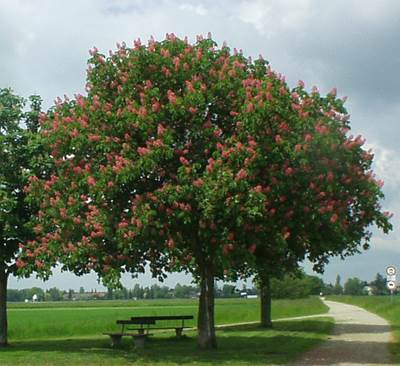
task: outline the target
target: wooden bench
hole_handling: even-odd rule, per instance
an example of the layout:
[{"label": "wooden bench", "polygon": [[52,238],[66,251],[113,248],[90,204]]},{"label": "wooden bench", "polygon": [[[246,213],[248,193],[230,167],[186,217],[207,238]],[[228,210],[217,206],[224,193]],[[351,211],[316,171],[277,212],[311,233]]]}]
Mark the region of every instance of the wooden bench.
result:
[{"label": "wooden bench", "polygon": [[[137,322],[137,324],[141,324],[141,322],[145,322],[142,324],[148,324],[147,330],[156,330],[171,329],[175,329],[177,339],[181,337],[184,328],[190,328],[184,324],[185,320],[192,320],[194,316],[188,315],[169,315],[167,316],[145,316],[131,317],[131,322]],[[162,325],[155,323],[161,321],[170,321],[174,321],[178,321],[182,322],[178,325]],[[128,328],[131,330],[135,330],[142,331],[144,325],[140,328]],[[155,326],[150,326],[150,324],[155,324]],[[151,323],[145,323],[149,321]]]},{"label": "wooden bench", "polygon": [[[115,347],[121,344],[121,340],[123,336],[128,336],[132,337],[134,346],[137,347],[144,347],[145,339],[150,335],[149,331],[152,330],[175,329],[176,337],[181,339],[184,328],[191,328],[185,325],[185,320],[192,320],[194,316],[188,315],[183,316],[146,316],[132,317],[128,320],[117,320],[115,324],[121,325],[121,332],[105,332],[104,335],[108,335],[111,339],[112,346]],[[172,326],[168,325],[157,324],[156,321],[180,321],[180,323]],[[137,333],[128,332],[136,329]],[[136,326],[137,327],[130,327],[128,326]]]}]

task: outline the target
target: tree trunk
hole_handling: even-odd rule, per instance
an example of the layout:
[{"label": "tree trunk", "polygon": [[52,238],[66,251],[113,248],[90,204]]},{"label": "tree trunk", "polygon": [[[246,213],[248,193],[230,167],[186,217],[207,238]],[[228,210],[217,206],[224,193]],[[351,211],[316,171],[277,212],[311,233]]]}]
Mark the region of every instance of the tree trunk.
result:
[{"label": "tree trunk", "polygon": [[201,272],[200,287],[201,289],[199,302],[198,323],[198,343],[201,349],[213,349],[217,348],[214,320],[214,275],[208,266],[204,266]]},{"label": "tree trunk", "polygon": [[270,279],[267,274],[259,274],[260,288],[261,311],[261,326],[267,328],[272,327],[271,312],[271,300]]},{"label": "tree trunk", "polygon": [[8,275],[4,266],[0,266],[0,347],[4,347],[8,345],[8,339],[7,334],[8,330],[7,319],[7,285]]}]

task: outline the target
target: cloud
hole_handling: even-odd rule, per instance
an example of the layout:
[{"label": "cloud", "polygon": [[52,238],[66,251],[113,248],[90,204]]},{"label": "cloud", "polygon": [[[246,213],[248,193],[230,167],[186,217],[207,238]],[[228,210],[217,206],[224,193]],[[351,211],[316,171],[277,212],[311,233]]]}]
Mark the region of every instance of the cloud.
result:
[{"label": "cloud", "polygon": [[183,10],[187,10],[201,16],[203,16],[207,15],[208,12],[206,8],[201,4],[194,5],[186,3],[184,3],[179,6],[179,9]]}]

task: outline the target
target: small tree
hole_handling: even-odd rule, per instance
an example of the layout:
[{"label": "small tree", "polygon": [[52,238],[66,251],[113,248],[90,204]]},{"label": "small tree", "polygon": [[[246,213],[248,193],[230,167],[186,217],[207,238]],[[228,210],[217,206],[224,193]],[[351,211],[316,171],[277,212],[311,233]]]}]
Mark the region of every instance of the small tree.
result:
[{"label": "small tree", "polygon": [[[132,49],[120,44],[116,53],[107,58],[94,49],[91,57],[86,97],[78,95],[73,101],[61,101],[49,114],[41,116],[42,132],[57,170],[49,179],[31,178],[30,195],[41,204],[35,227],[38,236],[35,241],[26,244],[19,263],[26,273],[38,268],[44,276],[50,274],[50,267],[58,262],[79,275],[94,269],[110,287],[118,284],[121,272],[142,273],[148,262],[154,276],[162,280],[168,271],[186,271],[193,275],[200,287],[198,325],[199,343],[202,348],[216,348],[214,318],[214,282],[231,276],[244,277],[256,272],[260,279],[262,292],[268,295],[269,277],[282,268],[293,270],[306,256],[320,269],[331,255],[349,255],[359,250],[360,244],[368,245],[368,226],[375,223],[386,231],[391,227],[378,205],[381,192],[377,182],[369,173],[371,155],[361,149],[362,139],[347,136],[348,122],[343,103],[333,92],[323,98],[316,90],[309,94],[301,83],[291,91],[283,77],[272,70],[262,58],[253,62],[225,46],[219,49],[212,40],[199,38],[194,45],[169,34],[164,42],[150,41],[146,47],[137,40]],[[36,253],[36,263],[30,259]]]},{"label": "small tree", "polygon": [[366,283],[355,276],[354,278],[350,278],[346,281],[344,285],[344,289],[343,293],[346,295],[351,295],[356,296],[365,295],[366,293],[364,289],[366,285]]},{"label": "small tree", "polygon": [[333,294],[338,295],[344,294],[343,293],[343,288],[341,284],[341,279],[340,275],[337,275],[335,282],[335,284],[333,288]]},{"label": "small tree", "polygon": [[389,291],[386,286],[386,280],[384,276],[383,276],[379,273],[377,273],[375,279],[369,284],[372,286],[372,290],[374,295],[388,295],[389,293]]},{"label": "small tree", "polygon": [[9,89],[0,89],[0,213],[0,347],[8,345],[7,330],[7,309],[6,305],[8,277],[17,273],[16,257],[19,249],[18,244],[26,240],[32,239],[33,233],[26,226],[32,212],[32,208],[25,201],[24,187],[27,183],[27,179],[32,168],[31,161],[32,151],[28,146],[28,142],[37,129],[41,101],[39,97],[35,96],[30,97],[30,112],[24,112],[25,100],[17,96]]},{"label": "small tree", "polygon": [[222,288],[222,297],[228,298],[233,297],[237,297],[237,294],[235,292],[235,287],[234,285],[224,284]]}]

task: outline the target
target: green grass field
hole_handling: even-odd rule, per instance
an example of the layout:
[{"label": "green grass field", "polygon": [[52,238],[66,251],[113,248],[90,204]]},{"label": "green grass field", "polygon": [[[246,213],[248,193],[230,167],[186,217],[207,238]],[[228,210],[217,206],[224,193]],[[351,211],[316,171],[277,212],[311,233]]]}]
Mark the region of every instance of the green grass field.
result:
[{"label": "green grass field", "polygon": [[389,296],[329,296],[328,299],[333,301],[337,301],[359,306],[380,316],[388,320],[391,325],[395,340],[390,346],[391,351],[394,355],[397,362],[400,364],[400,296],[395,296],[392,298]]},{"label": "green grass field", "polygon": [[[319,318],[296,321],[285,321],[275,322],[273,330],[264,330],[255,325],[245,325],[222,329],[218,329],[217,334],[219,349],[215,351],[200,351],[197,346],[194,331],[186,331],[186,337],[180,341],[175,339],[173,330],[169,332],[155,333],[144,349],[133,349],[129,339],[125,339],[122,348],[112,349],[107,338],[101,334],[108,330],[117,330],[115,320],[137,315],[161,315],[184,314],[197,316],[197,300],[149,300],[147,301],[97,301],[81,303],[63,303],[43,304],[11,305],[9,311],[9,331],[11,346],[0,351],[0,365],[124,365],[130,364],[141,365],[241,365],[282,364],[294,358],[326,337],[332,327],[332,321],[328,318]],[[216,301],[216,324],[227,324],[257,321],[259,316],[259,304],[257,300],[236,299],[222,300]],[[328,309],[316,298],[296,300],[281,300],[273,302],[273,319],[324,313]]]},{"label": "green grass field", "polygon": [[[8,314],[9,318],[9,335],[10,341],[28,339],[68,337],[99,335],[106,331],[116,330],[115,320],[120,319],[128,319],[132,316],[151,315],[193,315],[196,319],[197,313],[197,299],[179,300],[116,301],[100,301],[68,303],[28,304],[24,307],[22,303],[15,307],[10,306]],[[255,321],[259,320],[259,301],[247,299],[221,299],[216,301],[216,324],[226,324]],[[326,307],[316,298],[298,300],[281,300],[273,302],[272,317],[276,319],[294,316],[311,315],[326,312]],[[195,326],[196,320],[187,323],[191,326]],[[37,304],[37,309],[31,306]]]}]

